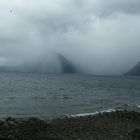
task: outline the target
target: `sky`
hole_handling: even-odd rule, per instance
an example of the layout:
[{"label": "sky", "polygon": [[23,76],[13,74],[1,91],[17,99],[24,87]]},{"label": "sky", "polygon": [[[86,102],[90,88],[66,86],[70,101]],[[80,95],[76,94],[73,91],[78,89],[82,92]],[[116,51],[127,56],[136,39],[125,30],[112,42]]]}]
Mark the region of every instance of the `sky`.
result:
[{"label": "sky", "polygon": [[48,67],[58,64],[55,54],[60,53],[80,68],[82,72],[89,74],[120,74],[126,72],[140,60],[140,16],[140,0],[11,0],[0,0],[0,16],[1,20],[0,25],[0,66],[13,66],[35,64],[35,63],[48,64]]}]

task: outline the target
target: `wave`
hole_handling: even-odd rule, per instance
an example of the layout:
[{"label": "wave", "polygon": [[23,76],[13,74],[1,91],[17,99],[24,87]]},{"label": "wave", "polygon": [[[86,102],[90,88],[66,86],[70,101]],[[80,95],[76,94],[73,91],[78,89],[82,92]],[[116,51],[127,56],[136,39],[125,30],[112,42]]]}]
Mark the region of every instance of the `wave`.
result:
[{"label": "wave", "polygon": [[139,107],[140,109],[140,105],[136,105],[138,109]]},{"label": "wave", "polygon": [[[106,113],[115,112],[118,110],[111,108],[106,110],[101,111],[97,111],[92,113],[84,113],[80,114],[70,115],[70,117],[79,117],[90,116],[94,116],[100,114]],[[121,110],[120,108],[119,110]]]},{"label": "wave", "polygon": [[70,115],[70,117],[78,117],[91,116],[95,116],[99,114],[107,113],[119,111],[127,110],[132,111],[136,111],[140,112],[139,108],[140,110],[140,105],[138,104],[131,105],[127,104],[126,104],[113,108],[106,109],[102,111],[96,111],[92,113],[86,113],[78,114]]}]

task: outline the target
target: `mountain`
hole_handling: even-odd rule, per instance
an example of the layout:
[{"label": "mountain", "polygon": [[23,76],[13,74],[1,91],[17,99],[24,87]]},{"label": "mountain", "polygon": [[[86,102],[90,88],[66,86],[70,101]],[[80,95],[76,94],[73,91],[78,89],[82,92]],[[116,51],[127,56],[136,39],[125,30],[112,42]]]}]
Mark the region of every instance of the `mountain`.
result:
[{"label": "mountain", "polygon": [[57,53],[55,57],[56,60],[55,61],[51,61],[51,60],[48,62],[44,61],[46,60],[39,61],[32,63],[30,63],[18,66],[11,66],[7,67],[9,66],[3,67],[5,66],[1,67],[3,66],[0,67],[0,72],[23,72],[40,73],[78,73],[78,69],[77,69],[76,65],[75,65],[66,58],[66,57],[59,53]]},{"label": "mountain", "polygon": [[75,65],[63,56],[62,54],[58,53],[57,54],[61,67],[61,72],[64,73],[78,73],[78,70]]},{"label": "mountain", "polygon": [[138,62],[133,68],[128,71],[125,75],[132,76],[140,76],[140,62]]}]

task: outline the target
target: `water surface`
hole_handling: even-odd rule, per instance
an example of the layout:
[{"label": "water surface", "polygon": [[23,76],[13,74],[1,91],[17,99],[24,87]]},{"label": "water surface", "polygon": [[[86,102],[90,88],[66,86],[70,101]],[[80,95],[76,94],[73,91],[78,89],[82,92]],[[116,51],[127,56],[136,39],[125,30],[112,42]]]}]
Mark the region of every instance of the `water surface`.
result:
[{"label": "water surface", "polygon": [[140,77],[113,76],[93,76],[89,75],[69,74],[42,74],[20,73],[0,73],[0,116],[3,117],[11,116],[14,117],[29,117],[31,116],[43,118],[48,118],[61,117],[66,115],[87,113],[91,113],[96,111],[100,111],[112,108],[116,109],[126,109],[131,110],[140,111]]}]

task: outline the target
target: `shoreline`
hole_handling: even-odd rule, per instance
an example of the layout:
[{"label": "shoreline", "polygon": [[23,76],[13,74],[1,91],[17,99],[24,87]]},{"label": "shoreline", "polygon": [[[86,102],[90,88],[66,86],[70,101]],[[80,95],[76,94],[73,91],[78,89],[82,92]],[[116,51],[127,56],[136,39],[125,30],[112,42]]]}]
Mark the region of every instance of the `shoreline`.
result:
[{"label": "shoreline", "polygon": [[0,120],[0,139],[7,140],[140,140],[140,113],[131,111],[115,111],[111,112],[105,112],[99,113],[95,115],[79,116],[72,117],[58,118],[50,120],[43,120],[36,118],[13,118],[9,117]]}]

